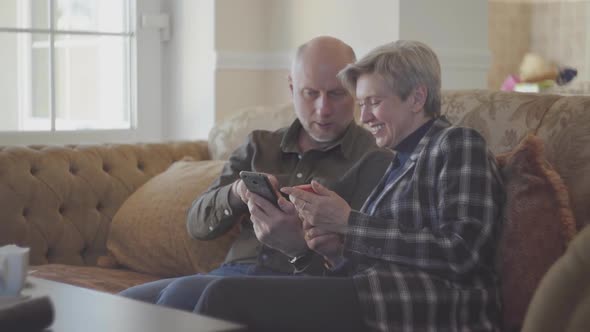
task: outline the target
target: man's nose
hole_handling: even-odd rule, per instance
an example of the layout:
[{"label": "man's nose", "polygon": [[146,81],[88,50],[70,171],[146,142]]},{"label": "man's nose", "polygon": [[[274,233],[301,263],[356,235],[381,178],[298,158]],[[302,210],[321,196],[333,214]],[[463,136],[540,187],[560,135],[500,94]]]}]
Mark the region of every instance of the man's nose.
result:
[{"label": "man's nose", "polygon": [[332,111],[332,107],[329,98],[326,94],[322,94],[316,99],[315,104],[316,111],[320,116],[325,117],[331,115]]}]

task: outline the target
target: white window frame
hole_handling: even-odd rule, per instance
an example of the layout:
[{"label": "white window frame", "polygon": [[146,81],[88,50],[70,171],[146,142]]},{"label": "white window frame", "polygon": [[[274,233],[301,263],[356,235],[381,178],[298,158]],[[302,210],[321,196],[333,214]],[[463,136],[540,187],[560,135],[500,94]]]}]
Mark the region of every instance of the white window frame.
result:
[{"label": "white window frame", "polygon": [[[119,129],[55,130],[55,112],[54,91],[55,87],[54,58],[55,47],[50,47],[49,52],[51,88],[50,104],[51,131],[0,131],[0,145],[60,144],[127,143],[146,141],[160,141],[162,137],[162,127],[161,50],[160,31],[156,29],[138,29],[137,18],[143,13],[159,13],[161,6],[160,0],[129,0],[130,17],[128,31],[120,33],[73,30],[64,31],[51,28],[55,26],[51,21],[49,29],[23,28],[12,28],[0,27],[0,32],[24,33],[29,36],[33,33],[40,33],[49,34],[49,44],[54,46],[55,36],[59,34],[80,35],[100,35],[129,36],[129,90],[130,128]],[[28,101],[26,95],[19,99],[19,103],[31,103],[30,88],[28,88]],[[31,84],[22,82],[21,73],[27,75],[27,68],[19,68],[19,84]],[[55,0],[49,0],[50,4],[50,19],[53,20],[53,13]]]}]

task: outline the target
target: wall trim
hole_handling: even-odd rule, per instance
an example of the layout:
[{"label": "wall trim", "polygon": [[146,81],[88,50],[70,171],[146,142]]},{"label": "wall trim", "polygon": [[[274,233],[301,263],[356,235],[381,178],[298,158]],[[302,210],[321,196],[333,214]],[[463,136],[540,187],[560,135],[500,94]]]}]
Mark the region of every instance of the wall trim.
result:
[{"label": "wall trim", "polygon": [[[219,70],[287,70],[290,66],[292,55],[286,52],[263,52],[259,53],[249,52],[228,52],[222,51],[215,54],[215,68]],[[491,64],[491,54],[489,50],[477,49],[441,48],[434,48],[444,69],[459,70],[487,71]],[[366,50],[370,50],[366,47],[358,49]]]},{"label": "wall trim", "polygon": [[289,69],[291,61],[291,56],[289,53],[277,52],[255,53],[251,52],[216,52],[216,69],[221,70],[234,70],[238,69],[245,70],[284,70]]}]

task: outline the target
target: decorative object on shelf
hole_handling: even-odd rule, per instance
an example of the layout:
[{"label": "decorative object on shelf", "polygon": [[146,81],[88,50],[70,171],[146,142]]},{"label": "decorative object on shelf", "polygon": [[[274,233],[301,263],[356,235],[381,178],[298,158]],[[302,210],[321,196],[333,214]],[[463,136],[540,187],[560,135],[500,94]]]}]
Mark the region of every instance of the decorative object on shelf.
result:
[{"label": "decorative object on shelf", "polygon": [[509,75],[502,84],[501,90],[506,91],[529,92],[537,93],[542,92],[557,85],[562,86],[567,84],[573,80],[577,75],[577,69],[566,66],[559,66],[555,63],[547,60],[537,54],[531,53],[527,53],[523,58],[519,70],[519,75]]}]

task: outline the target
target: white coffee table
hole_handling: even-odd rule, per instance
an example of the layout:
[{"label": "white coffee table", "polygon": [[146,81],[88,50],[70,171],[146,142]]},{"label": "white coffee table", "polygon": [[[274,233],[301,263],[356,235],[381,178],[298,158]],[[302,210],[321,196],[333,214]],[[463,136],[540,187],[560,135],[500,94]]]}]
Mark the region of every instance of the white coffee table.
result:
[{"label": "white coffee table", "polygon": [[34,297],[49,296],[54,306],[55,314],[55,319],[49,330],[57,332],[77,332],[81,331],[90,332],[163,332],[234,331],[246,331],[245,327],[240,325],[192,313],[149,304],[115,295],[96,291],[34,277],[28,277],[28,285],[21,294]]}]

